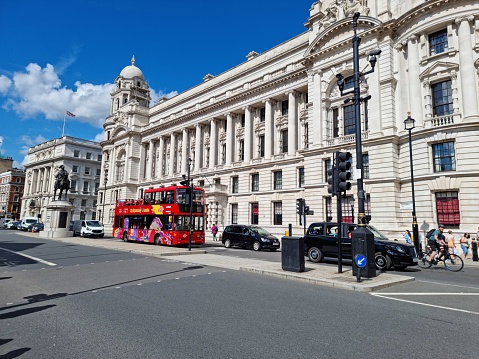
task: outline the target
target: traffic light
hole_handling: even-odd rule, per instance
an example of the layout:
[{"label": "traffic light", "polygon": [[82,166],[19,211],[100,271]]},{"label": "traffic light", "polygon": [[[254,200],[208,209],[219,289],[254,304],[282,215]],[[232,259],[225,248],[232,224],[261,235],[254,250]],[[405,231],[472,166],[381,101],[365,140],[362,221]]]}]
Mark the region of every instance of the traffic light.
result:
[{"label": "traffic light", "polygon": [[310,209],[309,206],[304,206],[304,214],[308,214]]},{"label": "traffic light", "polygon": [[329,193],[335,195],[338,190],[337,186],[338,182],[338,172],[337,167],[333,165],[330,169],[327,170],[327,174],[328,178],[327,179],[328,187],[328,191]]},{"label": "traffic light", "polygon": [[350,152],[336,152],[336,163],[338,174],[337,190],[340,192],[344,192],[351,189],[351,183],[347,181],[351,178],[350,168],[351,166],[350,158],[352,157]]},{"label": "traffic light", "polygon": [[183,179],[183,181],[180,181],[180,184],[184,186],[188,186],[188,187],[190,186],[190,182],[189,179],[187,179],[185,175],[182,175]]},{"label": "traffic light", "polygon": [[300,215],[304,214],[303,213],[303,203],[304,203],[302,198],[298,198],[297,200],[296,198],[296,213]]}]

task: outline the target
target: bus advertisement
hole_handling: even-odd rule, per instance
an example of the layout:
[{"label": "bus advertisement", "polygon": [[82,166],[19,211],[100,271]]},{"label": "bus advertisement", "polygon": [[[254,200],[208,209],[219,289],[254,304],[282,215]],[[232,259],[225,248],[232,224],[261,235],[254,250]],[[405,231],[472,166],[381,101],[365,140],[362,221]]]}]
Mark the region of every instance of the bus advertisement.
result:
[{"label": "bus advertisement", "polygon": [[129,241],[147,242],[159,245],[169,245],[173,246],[189,244],[190,232],[190,198],[192,198],[191,207],[192,211],[191,244],[205,244],[205,189],[193,187],[193,196],[190,195],[191,189],[185,186],[170,186],[168,187],[154,188],[145,190],[143,200],[118,200],[115,207],[113,230],[113,237]]}]

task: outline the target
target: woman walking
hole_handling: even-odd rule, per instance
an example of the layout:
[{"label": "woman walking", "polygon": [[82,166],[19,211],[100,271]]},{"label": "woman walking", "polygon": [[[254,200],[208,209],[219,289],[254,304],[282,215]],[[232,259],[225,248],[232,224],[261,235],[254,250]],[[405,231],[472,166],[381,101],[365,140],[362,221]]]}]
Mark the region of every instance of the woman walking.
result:
[{"label": "woman walking", "polygon": [[469,241],[470,237],[469,233],[464,233],[464,236],[460,239],[460,243],[463,254],[463,259],[466,260],[468,252],[469,246]]}]

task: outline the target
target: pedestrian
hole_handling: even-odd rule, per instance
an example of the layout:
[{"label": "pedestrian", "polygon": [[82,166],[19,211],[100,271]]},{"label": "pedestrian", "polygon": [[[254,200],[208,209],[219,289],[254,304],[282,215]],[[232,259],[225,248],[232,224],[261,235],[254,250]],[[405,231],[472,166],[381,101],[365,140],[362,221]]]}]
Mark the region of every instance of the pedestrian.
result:
[{"label": "pedestrian", "polygon": [[448,248],[449,253],[452,254],[457,254],[455,239],[451,229],[450,231],[449,229],[448,234],[446,237],[446,241]]},{"label": "pedestrian", "polygon": [[217,240],[216,236],[218,231],[218,228],[214,223],[211,228],[211,232],[213,236],[213,241],[217,241]]},{"label": "pedestrian", "polygon": [[467,258],[468,251],[469,247],[469,241],[470,237],[469,233],[466,232],[462,238],[460,239],[460,243],[463,254],[463,259],[466,260]]},{"label": "pedestrian", "polygon": [[408,244],[412,244],[412,239],[410,231],[406,229],[404,233],[404,239]]}]

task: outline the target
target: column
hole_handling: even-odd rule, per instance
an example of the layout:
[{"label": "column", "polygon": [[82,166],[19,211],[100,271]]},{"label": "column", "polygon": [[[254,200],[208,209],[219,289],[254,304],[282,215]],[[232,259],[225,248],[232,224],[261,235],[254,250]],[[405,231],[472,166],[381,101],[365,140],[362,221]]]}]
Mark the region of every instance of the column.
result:
[{"label": "column", "polygon": [[189,153],[188,149],[189,145],[188,140],[188,131],[185,127],[183,130],[182,137],[182,152],[181,157],[182,155],[181,166],[181,174],[187,174],[188,158]]},{"label": "column", "polygon": [[288,156],[293,156],[296,154],[297,146],[297,128],[298,120],[297,111],[298,113],[296,100],[298,95],[295,91],[288,92],[288,152]]},{"label": "column", "polygon": [[175,154],[176,152],[176,137],[174,132],[172,132],[170,138],[170,149],[169,168],[169,175],[172,176],[174,175]]},{"label": "column", "polygon": [[212,119],[210,125],[210,156],[209,167],[210,169],[214,169],[214,168],[217,163],[217,147],[218,143],[217,130],[217,123],[215,119]]},{"label": "column", "polygon": [[311,96],[309,96],[313,103],[312,119],[310,120],[308,117],[308,123],[312,124],[313,138],[313,146],[317,146],[321,144],[323,140],[323,127],[327,126],[323,119],[327,119],[323,115],[321,96],[322,96],[321,89],[322,73],[319,71],[312,74],[312,89]]},{"label": "column", "polygon": [[471,117],[478,117],[477,87],[476,82],[477,77],[475,73],[474,62],[474,58],[472,48],[470,22],[474,21],[474,15],[455,19],[455,22],[458,27],[459,57],[462,99],[464,114],[463,118],[467,119]]},{"label": "column", "polygon": [[157,168],[158,173],[157,177],[159,178],[163,177],[164,171],[163,173],[164,148],[164,137],[160,137],[159,142],[159,154]]},{"label": "column", "polygon": [[202,142],[201,139],[202,126],[199,124],[196,125],[195,146],[195,166],[194,171],[199,171],[201,167]]},{"label": "column", "polygon": [[232,159],[233,150],[234,142],[234,130],[233,117],[231,113],[226,114],[227,118],[226,139],[226,156],[225,163],[227,166],[231,165]]},{"label": "column", "polygon": [[421,96],[420,69],[419,63],[418,42],[418,37],[414,35],[407,40],[408,64],[409,95],[409,102],[411,115],[417,120],[418,126],[423,126],[424,118],[423,120],[422,100]]},{"label": "column", "polygon": [[252,110],[251,106],[248,106],[244,108],[245,112],[245,121],[244,144],[244,160],[245,162],[249,162],[251,160],[252,156],[252,145],[253,125]]},{"label": "column", "polygon": [[272,155],[273,151],[273,115],[274,117],[273,109],[273,105],[274,101],[271,99],[267,99],[265,102],[265,138],[265,148],[264,155],[265,153],[264,159],[270,159]]},{"label": "column", "polygon": [[154,155],[154,144],[152,139],[150,139],[149,144],[148,151],[147,166],[146,170],[145,177],[147,180],[151,180],[152,176],[152,166]]}]

